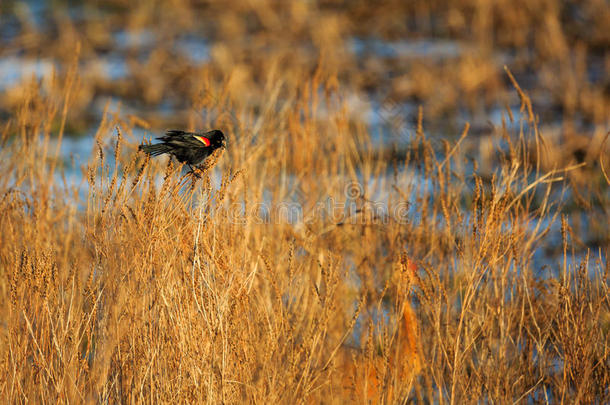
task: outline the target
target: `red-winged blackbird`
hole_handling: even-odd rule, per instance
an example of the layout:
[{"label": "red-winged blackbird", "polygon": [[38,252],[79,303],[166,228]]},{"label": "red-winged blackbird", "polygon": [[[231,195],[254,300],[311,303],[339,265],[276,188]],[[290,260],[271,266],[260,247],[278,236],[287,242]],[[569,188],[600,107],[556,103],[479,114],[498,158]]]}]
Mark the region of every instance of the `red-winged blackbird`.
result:
[{"label": "red-winged blackbird", "polygon": [[208,132],[202,133],[187,132],[179,130],[168,130],[164,136],[156,138],[163,142],[152,145],[141,144],[138,148],[154,157],[163,154],[168,153],[174,156],[179,162],[187,164],[193,170],[192,166],[196,166],[200,164],[217,149],[221,147],[226,147],[225,138],[223,132],[219,130],[213,130]]}]

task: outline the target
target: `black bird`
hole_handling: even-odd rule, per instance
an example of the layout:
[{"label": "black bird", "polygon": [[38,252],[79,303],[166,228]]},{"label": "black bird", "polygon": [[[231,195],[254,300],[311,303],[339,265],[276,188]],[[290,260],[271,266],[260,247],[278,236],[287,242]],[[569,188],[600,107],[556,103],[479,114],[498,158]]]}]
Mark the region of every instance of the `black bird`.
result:
[{"label": "black bird", "polygon": [[141,144],[138,149],[152,156],[156,156],[168,153],[174,156],[179,162],[187,164],[193,172],[193,166],[199,165],[218,148],[225,148],[226,144],[223,132],[219,130],[214,130],[203,133],[187,132],[179,130],[168,130],[164,136],[155,138],[163,142],[151,145]]}]

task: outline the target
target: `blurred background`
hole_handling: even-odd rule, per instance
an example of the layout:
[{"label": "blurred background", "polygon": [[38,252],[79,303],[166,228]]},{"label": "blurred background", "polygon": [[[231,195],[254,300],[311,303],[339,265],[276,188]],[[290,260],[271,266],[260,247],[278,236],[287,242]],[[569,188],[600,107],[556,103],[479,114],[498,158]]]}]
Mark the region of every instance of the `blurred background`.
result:
[{"label": "blurred background", "polygon": [[[53,136],[61,130],[65,135],[60,152],[76,171],[88,158],[105,111],[129,129],[133,144],[172,128],[207,130],[212,123],[232,132],[248,132],[254,137],[263,136],[257,116],[266,113],[273,100],[289,100],[303,91],[303,77],[311,77],[321,88],[310,96],[322,99],[330,92],[338,97],[353,127],[369,133],[379,157],[390,160],[403,154],[414,138],[419,108],[423,110],[423,127],[433,143],[457,139],[468,121],[470,135],[462,145],[483,174],[492,174],[499,127],[518,129],[520,108],[519,94],[504,67],[511,71],[520,87],[531,97],[534,113],[548,153],[537,163],[546,169],[584,163],[588,166],[570,175],[577,189],[591,183],[604,184],[598,161],[610,150],[604,139],[610,125],[610,9],[606,0],[565,1],[559,0],[532,0],[381,1],[345,0],[153,1],[101,0],[80,1],[42,0],[23,1],[3,0],[0,4],[0,123],[8,134],[43,105],[32,94],[60,99],[64,96],[58,89],[71,88],[65,119],[59,113],[44,129]],[[605,199],[591,203],[586,195],[579,203],[599,206]],[[288,137],[297,136],[284,127]]]},{"label": "blurred background", "polygon": [[582,136],[592,143],[607,131],[610,114],[610,8],[605,0],[566,1],[554,0],[483,1],[479,0],[435,1],[410,1],[388,0],[373,2],[355,0],[285,1],[260,0],[240,1],[101,1],[21,1],[3,0],[0,6],[0,118],[4,121],[16,114],[24,87],[35,84],[45,87],[51,76],[64,74],[76,59],[80,83],[70,110],[68,134],[81,137],[97,126],[107,101],[125,115],[138,115],[152,131],[174,126],[184,126],[203,91],[204,77],[230,78],[232,91],[245,103],[262,105],[269,76],[282,72],[282,80],[301,77],[302,72],[314,72],[317,68],[335,75],[354,117],[387,137],[402,136],[414,128],[417,106],[423,106],[430,131],[441,136],[454,137],[468,120],[474,132],[485,135],[501,124],[501,114],[515,105],[516,94],[502,66],[507,66],[531,97],[545,135],[569,141]]}]

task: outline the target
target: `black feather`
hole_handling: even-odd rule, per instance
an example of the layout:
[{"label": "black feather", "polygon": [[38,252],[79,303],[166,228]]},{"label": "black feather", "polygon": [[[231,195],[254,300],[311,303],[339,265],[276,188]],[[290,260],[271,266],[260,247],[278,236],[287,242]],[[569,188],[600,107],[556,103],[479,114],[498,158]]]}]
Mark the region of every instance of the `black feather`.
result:
[{"label": "black feather", "polygon": [[140,144],[139,149],[152,156],[158,156],[162,154],[167,153],[171,151],[171,147],[169,145],[163,144],[156,144],[154,145],[141,145]]},{"label": "black feather", "polygon": [[[167,153],[175,157],[179,162],[188,164],[190,166],[195,166],[200,164],[218,148],[224,148],[226,144],[224,134],[219,130],[214,130],[203,133],[189,132],[178,130],[168,130],[164,136],[156,138],[162,142],[152,145],[140,145],[139,149],[152,156],[156,156]],[[206,137],[206,141],[201,139]]]}]

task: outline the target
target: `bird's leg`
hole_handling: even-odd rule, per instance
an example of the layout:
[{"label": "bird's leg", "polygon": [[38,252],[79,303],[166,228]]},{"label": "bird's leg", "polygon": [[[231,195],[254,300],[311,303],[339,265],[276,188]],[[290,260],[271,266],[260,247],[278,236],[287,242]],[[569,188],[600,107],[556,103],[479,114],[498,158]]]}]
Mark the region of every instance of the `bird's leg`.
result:
[{"label": "bird's leg", "polygon": [[201,178],[201,175],[198,173],[197,172],[190,164],[188,164],[189,168],[190,168],[191,172],[193,175],[194,176],[198,178]]}]

